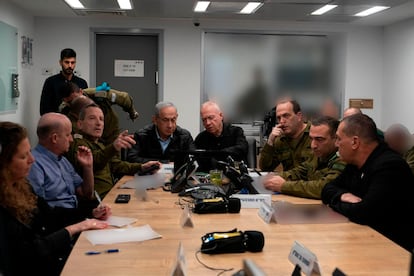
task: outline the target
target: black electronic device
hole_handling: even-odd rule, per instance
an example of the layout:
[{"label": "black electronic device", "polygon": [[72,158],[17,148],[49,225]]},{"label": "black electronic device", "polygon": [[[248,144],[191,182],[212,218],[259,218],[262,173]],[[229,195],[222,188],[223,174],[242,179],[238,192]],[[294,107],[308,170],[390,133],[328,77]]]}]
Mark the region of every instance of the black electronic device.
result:
[{"label": "black electronic device", "polygon": [[258,231],[239,231],[236,229],[226,232],[213,232],[205,234],[201,239],[202,240],[201,251],[203,253],[210,254],[233,253],[242,253],[247,251],[254,252],[259,252],[263,250],[264,244],[264,237],[262,233]]},{"label": "black electronic device", "polygon": [[154,173],[160,168],[158,164],[154,164],[149,167],[144,169],[142,168],[138,173],[139,176],[146,175],[150,175]]},{"label": "black electronic device", "polygon": [[185,188],[189,186],[188,181],[189,178],[193,176],[198,167],[198,163],[190,154],[188,162],[184,164],[177,170],[176,170],[173,176],[170,180],[170,189],[172,193],[178,193],[185,189]]},{"label": "black electronic device", "polygon": [[203,150],[199,149],[197,150],[191,150],[181,151],[179,150],[174,152],[174,172],[178,171],[183,165],[189,162],[189,156],[192,156],[193,159],[197,161],[198,165],[197,172],[203,172],[207,173],[211,170],[217,168],[217,161],[225,161],[229,154],[223,151],[217,150]]},{"label": "black electronic device", "polygon": [[217,198],[206,199],[202,199],[196,200],[193,211],[195,213],[201,214],[216,213],[240,213],[241,203],[239,198],[231,198],[215,197]]},{"label": "black electronic device", "polygon": [[115,203],[128,203],[130,200],[131,195],[129,194],[118,194],[115,200]]}]

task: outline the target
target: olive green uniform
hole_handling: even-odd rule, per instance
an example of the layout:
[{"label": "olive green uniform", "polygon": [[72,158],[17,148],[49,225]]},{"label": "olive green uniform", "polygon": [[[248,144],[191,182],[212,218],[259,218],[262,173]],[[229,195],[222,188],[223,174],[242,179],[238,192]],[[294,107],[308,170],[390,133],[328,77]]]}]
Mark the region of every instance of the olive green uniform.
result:
[{"label": "olive green uniform", "polygon": [[141,170],[141,163],[132,163],[120,160],[118,156],[118,152],[112,144],[106,146],[100,142],[94,142],[89,136],[76,134],[67,155],[68,160],[72,163],[78,173],[82,173],[82,167],[77,163],[76,152],[79,146],[85,146],[92,150],[93,158],[93,168],[95,189],[102,198],[111,190],[115,183],[113,176],[113,174],[121,174],[134,175],[137,171]]},{"label": "olive green uniform", "polygon": [[273,171],[281,163],[284,171],[292,169],[298,166],[302,163],[309,159],[313,158],[313,153],[311,147],[311,140],[309,136],[310,124],[308,123],[300,138],[294,139],[284,136],[280,136],[276,138],[272,146],[266,143],[261,152],[259,162],[259,166],[262,171]]},{"label": "olive green uniform", "polygon": [[406,161],[408,164],[410,168],[414,175],[414,146],[412,147],[405,153],[403,157]]},{"label": "olive green uniform", "polygon": [[314,158],[305,162],[291,170],[282,172],[280,174],[286,181],[282,186],[281,193],[308,198],[321,199],[321,192],[324,186],[329,182],[335,179],[345,168],[345,163],[339,159],[339,158],[335,151],[327,160],[322,160],[314,155]]},{"label": "olive green uniform", "polygon": [[[84,94],[93,100],[102,110],[104,114],[104,130],[102,136],[100,140],[106,145],[111,144],[118,136],[120,132],[119,121],[118,115],[116,113],[112,108],[112,105],[115,104],[119,105],[125,112],[129,113],[130,118],[134,120],[138,117],[138,113],[135,109],[132,99],[127,92],[124,92],[113,89],[106,91],[96,91],[96,88],[87,88],[82,90]],[[62,102],[59,108],[60,112],[68,116],[72,123],[73,129],[73,133],[77,133],[77,118],[68,115],[70,110],[70,106],[66,102]]]},{"label": "olive green uniform", "polygon": [[82,90],[84,94],[88,95],[91,98],[95,99],[100,98],[104,98],[108,100],[111,104],[116,104],[120,106],[125,112],[129,113],[131,119],[134,120],[138,117],[138,113],[135,108],[133,104],[133,100],[131,96],[126,92],[120,91],[114,89],[110,89],[107,91],[96,91],[96,88],[87,88]]}]

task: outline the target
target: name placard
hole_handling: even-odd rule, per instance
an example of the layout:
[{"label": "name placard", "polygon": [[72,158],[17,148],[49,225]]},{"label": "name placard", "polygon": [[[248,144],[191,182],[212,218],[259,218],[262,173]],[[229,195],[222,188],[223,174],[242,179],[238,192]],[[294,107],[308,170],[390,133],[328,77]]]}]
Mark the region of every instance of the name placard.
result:
[{"label": "name placard", "polygon": [[271,205],[271,195],[269,194],[234,194],[230,197],[235,197],[240,199],[241,204],[241,208],[260,208],[264,201],[267,205]]},{"label": "name placard", "polygon": [[176,261],[173,268],[171,275],[172,276],[185,276],[186,274],[186,261],[184,249],[181,242],[179,244],[179,248],[178,248]]},{"label": "name placard", "polygon": [[313,253],[308,249],[299,243],[300,242],[295,241],[293,245],[288,258],[294,265],[299,265],[303,273],[308,276],[313,275],[321,275],[320,268],[317,259],[316,255]]},{"label": "name placard", "polygon": [[191,216],[191,213],[187,205],[184,208],[180,218],[180,223],[181,227],[194,227]]},{"label": "name placard", "polygon": [[259,217],[260,217],[267,223],[276,222],[274,214],[275,214],[275,210],[274,209],[271,205],[267,204],[267,202],[263,202],[260,207],[259,211],[258,212]]}]

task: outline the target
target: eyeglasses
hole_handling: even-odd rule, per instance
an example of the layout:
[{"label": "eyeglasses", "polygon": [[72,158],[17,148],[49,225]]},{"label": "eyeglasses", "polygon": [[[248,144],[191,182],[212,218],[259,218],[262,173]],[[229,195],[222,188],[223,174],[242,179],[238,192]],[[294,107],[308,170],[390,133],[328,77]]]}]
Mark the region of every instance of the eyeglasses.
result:
[{"label": "eyeglasses", "polygon": [[176,123],[177,118],[176,117],[172,118],[165,118],[157,117],[162,123],[166,123],[170,122],[172,123]]}]

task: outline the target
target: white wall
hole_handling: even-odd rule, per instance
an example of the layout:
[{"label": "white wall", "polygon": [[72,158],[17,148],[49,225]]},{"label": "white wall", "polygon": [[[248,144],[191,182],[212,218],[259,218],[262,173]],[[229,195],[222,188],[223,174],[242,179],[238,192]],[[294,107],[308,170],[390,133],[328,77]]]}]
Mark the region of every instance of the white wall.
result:
[{"label": "white wall", "polygon": [[[38,97],[38,93],[32,93],[36,88],[33,84],[34,76],[33,72],[35,66],[26,66],[24,68],[21,64],[22,57],[21,52],[22,43],[21,36],[24,36],[34,38],[34,18],[20,9],[4,0],[0,0],[0,21],[1,21],[17,28],[18,32],[18,58],[17,62],[18,66],[20,96],[17,101],[18,106],[16,111],[11,111],[4,113],[0,113],[0,121],[11,121],[20,123],[27,127],[31,134],[35,131],[32,124],[32,114],[35,113],[38,108],[32,104],[31,100]],[[38,42],[34,39],[34,45]],[[34,137],[31,137],[32,142]]]},{"label": "white wall", "polygon": [[414,19],[413,19],[389,26],[385,30],[384,35],[385,61],[384,72],[385,77],[384,79],[383,108],[382,110],[384,130],[394,123],[403,123],[413,134],[414,130],[414,41]]},{"label": "white wall", "polygon": [[[35,127],[39,116],[38,110],[41,91],[45,76],[41,75],[41,69],[51,67],[55,70],[59,70],[58,62],[60,50],[66,47],[72,47],[77,51],[78,57],[77,68],[86,80],[90,81],[90,42],[90,28],[138,28],[163,30],[163,48],[161,64],[164,70],[164,75],[162,91],[164,99],[173,101],[179,108],[179,124],[188,129],[195,135],[199,132],[200,123],[199,116],[201,77],[202,34],[204,30],[215,30],[284,33],[288,32],[313,33],[336,33],[345,35],[345,76],[344,106],[348,106],[348,98],[374,98],[374,109],[364,112],[374,118],[380,128],[384,127],[382,121],[382,110],[383,59],[384,53],[382,28],[367,27],[342,24],[284,23],[267,21],[263,22],[237,21],[202,21],[200,27],[194,27],[191,20],[139,20],[125,17],[121,17],[114,20],[84,17],[76,18],[45,18],[35,18],[34,50],[33,54],[34,64],[31,76],[22,74],[25,82],[32,85],[21,87],[22,94],[27,94],[30,87],[31,100],[30,105],[24,109],[20,108],[12,119]],[[14,16],[19,23],[13,25],[22,25],[27,19]],[[2,7],[0,14],[0,20],[5,21],[3,13],[8,14]],[[4,119],[6,115],[0,115],[0,120]],[[33,25],[26,23],[28,27]]]}]

